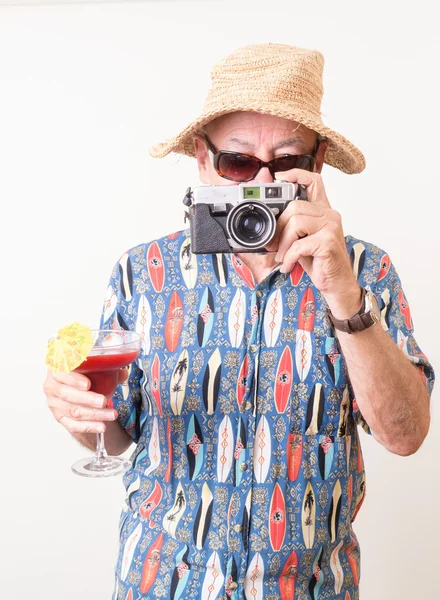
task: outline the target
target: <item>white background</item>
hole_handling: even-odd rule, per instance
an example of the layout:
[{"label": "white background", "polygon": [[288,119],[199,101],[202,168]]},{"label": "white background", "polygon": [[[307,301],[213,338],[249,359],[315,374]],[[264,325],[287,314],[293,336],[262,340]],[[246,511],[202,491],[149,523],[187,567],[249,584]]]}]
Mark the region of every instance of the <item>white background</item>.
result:
[{"label": "white background", "polygon": [[[368,165],[363,175],[349,176],[324,166],[323,177],[331,204],[343,214],[344,231],[388,250],[400,275],[412,310],[417,341],[435,366],[440,366],[438,338],[439,282],[438,184],[439,136],[438,98],[439,44],[434,2],[287,2],[236,2],[133,2],[0,6],[0,148],[2,373],[0,597],[18,600],[44,596],[48,600],[110,600],[113,583],[112,571],[117,551],[117,525],[123,494],[121,480],[89,481],[70,474],[70,463],[86,453],[49,414],[43,393],[45,343],[53,331],[75,319],[96,327],[111,267],[127,248],[183,228],[181,199],[187,186],[199,183],[195,162],[187,158],[151,159],[147,148],[177,133],[200,112],[209,84],[209,71],[215,62],[239,46],[255,43],[284,43],[322,50],[325,56],[323,119],[365,151]],[[367,498],[355,524],[362,550],[361,600],[405,600],[434,597],[438,570],[438,542],[440,531],[438,450],[440,426],[437,388],[432,397],[432,428],[419,453],[407,459],[392,455],[372,439],[362,435],[368,480]]]}]

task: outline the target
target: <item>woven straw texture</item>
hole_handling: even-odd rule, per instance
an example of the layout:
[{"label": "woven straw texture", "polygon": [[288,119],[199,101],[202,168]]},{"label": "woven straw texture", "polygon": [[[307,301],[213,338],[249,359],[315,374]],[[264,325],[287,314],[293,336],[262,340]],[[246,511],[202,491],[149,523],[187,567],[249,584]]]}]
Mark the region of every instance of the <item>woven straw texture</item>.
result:
[{"label": "woven straw texture", "polygon": [[324,125],[321,118],[321,104],[323,93],[322,79],[324,63],[324,57],[319,51],[300,48],[288,45],[268,43],[243,47],[235,51],[215,65],[211,72],[212,85],[207,97],[202,114],[175,137],[152,147],[149,154],[157,159],[173,152],[195,157],[193,137],[205,124],[222,115],[238,111],[248,111],[273,115],[298,122],[326,137],[328,141],[328,146],[325,156],[325,163],[349,174],[360,173],[365,167],[365,159],[361,151],[340,134]]}]

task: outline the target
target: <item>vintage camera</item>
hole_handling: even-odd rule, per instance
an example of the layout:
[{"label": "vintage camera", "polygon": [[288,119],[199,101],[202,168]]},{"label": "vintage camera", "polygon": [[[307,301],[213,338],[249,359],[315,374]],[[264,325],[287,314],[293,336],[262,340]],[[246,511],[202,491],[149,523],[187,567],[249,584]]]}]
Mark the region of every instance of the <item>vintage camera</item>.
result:
[{"label": "vintage camera", "polygon": [[201,186],[193,189],[188,188],[183,201],[189,210],[185,214],[190,222],[191,251],[197,254],[241,252],[256,253],[266,253],[264,246],[268,244],[275,234],[277,220],[292,200],[307,200],[306,190],[304,186],[287,182],[274,182],[270,183],[250,184]]}]

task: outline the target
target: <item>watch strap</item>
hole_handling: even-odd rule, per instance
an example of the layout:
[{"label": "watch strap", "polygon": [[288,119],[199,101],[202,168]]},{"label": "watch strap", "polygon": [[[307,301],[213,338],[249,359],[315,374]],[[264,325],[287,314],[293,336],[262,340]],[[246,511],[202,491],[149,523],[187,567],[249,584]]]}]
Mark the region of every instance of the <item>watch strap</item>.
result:
[{"label": "watch strap", "polygon": [[336,319],[328,308],[325,310],[330,321],[336,329],[350,334],[362,331],[366,329],[375,323],[370,314],[370,312],[365,312],[365,304],[366,290],[362,286],[361,291],[361,306],[358,312],[349,319],[342,320]]}]

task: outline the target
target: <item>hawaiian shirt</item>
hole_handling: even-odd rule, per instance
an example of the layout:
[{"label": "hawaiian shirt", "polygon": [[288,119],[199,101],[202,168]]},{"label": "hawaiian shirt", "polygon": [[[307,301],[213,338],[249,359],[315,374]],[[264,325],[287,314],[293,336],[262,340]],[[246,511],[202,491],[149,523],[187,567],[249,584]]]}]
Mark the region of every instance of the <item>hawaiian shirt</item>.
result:
[{"label": "hawaiian shirt", "polygon": [[[325,311],[325,299],[298,263],[289,275],[275,270],[257,285],[250,271],[235,254],[192,255],[188,229],[127,251],[116,264],[106,294],[101,326],[138,331],[143,339],[140,357],[131,367],[128,381],[119,387],[112,400],[120,422],[136,444],[131,469],[125,475],[126,496],[120,520],[120,552],[117,560],[113,600],[165,599],[224,600],[307,600],[330,599],[356,600],[359,596],[360,550],[352,525],[364,499],[366,488],[364,467],[357,425],[370,431],[357,406],[343,355]],[[410,310],[398,275],[387,253],[374,245],[346,235],[346,243],[356,280],[376,295],[381,309],[381,325],[414,365],[431,393],[434,382],[434,370],[414,338]]]}]

